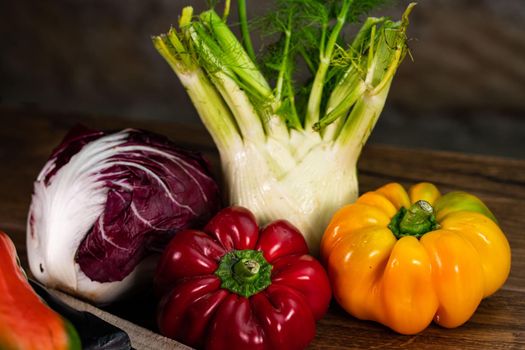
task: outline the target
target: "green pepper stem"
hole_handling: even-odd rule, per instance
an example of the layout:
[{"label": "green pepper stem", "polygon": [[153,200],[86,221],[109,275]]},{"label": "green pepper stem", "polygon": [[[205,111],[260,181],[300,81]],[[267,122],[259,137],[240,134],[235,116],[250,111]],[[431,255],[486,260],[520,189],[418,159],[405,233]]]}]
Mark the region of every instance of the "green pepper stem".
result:
[{"label": "green pepper stem", "polygon": [[419,200],[406,210],[403,206],[392,219],[388,227],[389,227],[397,238],[400,238],[404,236],[412,236],[419,238],[428,232],[437,229],[439,226],[436,220],[433,207],[426,200]]},{"label": "green pepper stem", "polygon": [[260,264],[256,261],[252,259],[242,259],[233,265],[233,274],[235,279],[245,282],[250,281],[257,277],[258,273],[260,269]]},{"label": "green pepper stem", "polygon": [[214,272],[221,280],[221,288],[225,289],[247,298],[258,293],[268,287],[271,283],[271,272],[272,266],[265,259],[260,251],[250,250],[235,250],[228,253],[221,258],[218,269]]}]

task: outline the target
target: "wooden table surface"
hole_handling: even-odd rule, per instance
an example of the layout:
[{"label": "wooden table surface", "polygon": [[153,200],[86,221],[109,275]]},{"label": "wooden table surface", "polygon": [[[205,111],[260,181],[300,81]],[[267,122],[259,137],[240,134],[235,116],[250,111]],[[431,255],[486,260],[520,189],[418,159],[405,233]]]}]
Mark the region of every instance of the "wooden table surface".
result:
[{"label": "wooden table surface", "polygon": [[[525,161],[424,150],[411,150],[388,146],[370,145],[365,148],[358,165],[361,192],[373,189],[387,182],[394,181],[407,185],[423,180],[435,183],[442,192],[461,189],[479,196],[491,209],[498,219],[510,242],[512,253],[512,266],[510,276],[501,290],[491,297],[483,301],[470,321],[461,327],[449,330],[433,325],[419,334],[411,336],[399,335],[376,323],[356,320],[333,303],[328,313],[318,324],[317,335],[311,346],[314,349],[525,349]],[[137,127],[163,133],[182,146],[202,151],[210,160],[214,169],[218,170],[219,162],[215,148],[210,138],[203,128],[198,126],[184,126],[173,123],[134,121],[116,118],[100,118],[89,116],[49,114],[35,111],[0,108],[0,166],[2,177],[0,184],[0,229],[8,233],[14,241],[23,265],[27,267],[25,240],[26,218],[32,190],[32,183],[52,150],[60,141],[70,127],[79,122],[91,127],[115,129],[127,127]]]}]

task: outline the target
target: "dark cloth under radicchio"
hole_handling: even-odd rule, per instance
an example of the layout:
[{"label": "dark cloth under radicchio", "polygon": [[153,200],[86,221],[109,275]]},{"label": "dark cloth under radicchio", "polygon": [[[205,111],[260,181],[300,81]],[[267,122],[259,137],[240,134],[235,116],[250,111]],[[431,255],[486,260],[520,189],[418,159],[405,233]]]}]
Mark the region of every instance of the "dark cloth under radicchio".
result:
[{"label": "dark cloth under radicchio", "polygon": [[[114,158],[119,162],[138,165],[115,164],[100,173],[101,184],[108,189],[107,198],[103,212],[82,241],[76,253],[76,260],[84,274],[94,281],[103,282],[119,281],[131,273],[138,263],[153,252],[162,250],[174,233],[182,229],[201,226],[219,210],[221,204],[218,186],[211,174],[208,165],[200,154],[178,148],[166,138],[160,135],[140,130],[127,129],[128,135],[124,143],[118,146],[139,145],[148,146],[167,154],[172,158],[154,152],[138,151],[118,153]],[[63,142],[53,153],[57,166],[47,177],[45,182],[87,144],[108,134],[83,128],[75,128],[65,138]]]}]

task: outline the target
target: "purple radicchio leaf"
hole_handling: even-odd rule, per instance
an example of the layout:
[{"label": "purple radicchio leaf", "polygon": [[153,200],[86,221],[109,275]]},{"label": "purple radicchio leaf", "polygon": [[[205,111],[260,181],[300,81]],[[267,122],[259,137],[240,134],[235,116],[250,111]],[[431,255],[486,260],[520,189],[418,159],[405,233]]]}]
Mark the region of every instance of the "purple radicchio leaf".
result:
[{"label": "purple radicchio leaf", "polygon": [[76,259],[84,273],[93,280],[103,282],[122,280],[152,248],[165,246],[175,232],[185,228],[202,226],[218,209],[220,204],[217,185],[207,170],[207,165],[198,154],[175,148],[167,139],[151,133],[130,131],[127,140],[119,146],[122,151],[110,158],[111,166],[101,171],[100,179],[108,189],[107,201],[103,212],[77,250]]}]

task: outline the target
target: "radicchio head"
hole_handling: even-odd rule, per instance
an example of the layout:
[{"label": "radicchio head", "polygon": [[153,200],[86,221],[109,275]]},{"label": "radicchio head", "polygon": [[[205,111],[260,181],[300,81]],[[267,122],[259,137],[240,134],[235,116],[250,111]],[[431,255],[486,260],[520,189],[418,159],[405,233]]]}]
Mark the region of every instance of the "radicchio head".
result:
[{"label": "radicchio head", "polygon": [[145,131],[128,129],[112,133],[76,128],[71,131],[54,151],[36,180],[28,220],[27,238],[28,254],[31,271],[36,278],[48,286],[60,288],[99,303],[111,302],[143,280],[148,278],[156,260],[156,252],[161,251],[171,236],[181,229],[201,226],[220,208],[220,199],[218,187],[210,173],[207,164],[199,154],[178,148],[165,137]]}]

